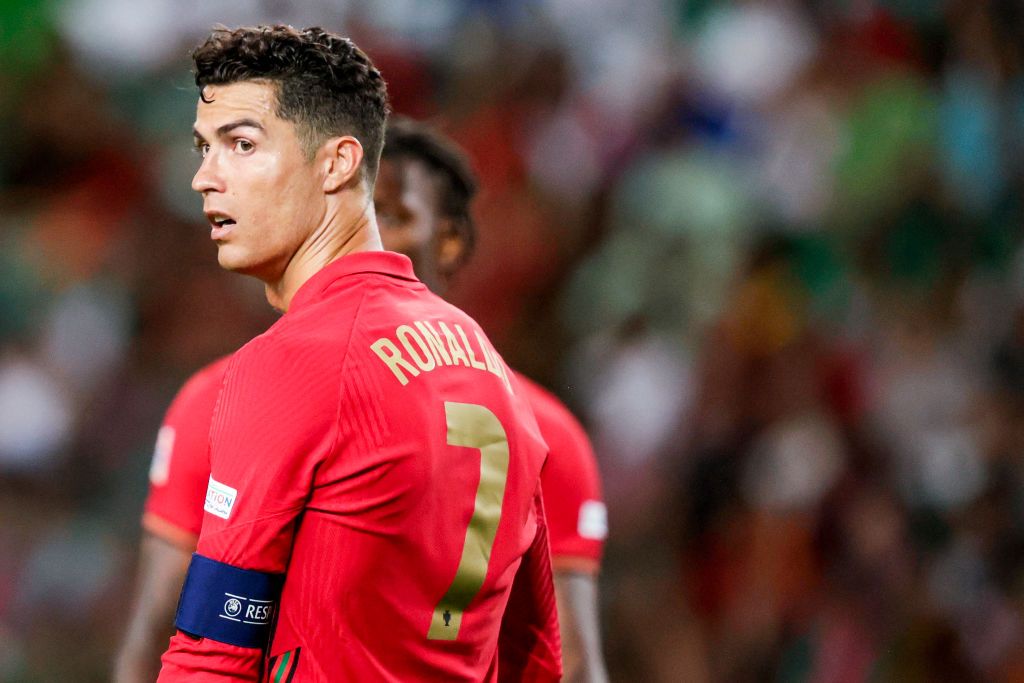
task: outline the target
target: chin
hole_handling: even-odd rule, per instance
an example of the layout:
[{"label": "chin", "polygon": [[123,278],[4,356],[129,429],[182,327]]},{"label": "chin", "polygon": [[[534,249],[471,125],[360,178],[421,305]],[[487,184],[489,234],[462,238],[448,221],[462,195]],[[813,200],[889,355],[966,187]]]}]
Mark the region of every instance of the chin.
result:
[{"label": "chin", "polygon": [[233,245],[227,244],[222,244],[218,246],[218,263],[223,269],[244,274],[249,274],[254,268],[253,259],[242,250]]},{"label": "chin", "polygon": [[244,265],[244,260],[238,252],[238,250],[227,244],[219,244],[217,254],[218,263],[223,268],[230,271],[239,271]]},{"label": "chin", "polygon": [[259,259],[256,255],[250,253],[236,245],[228,244],[220,244],[218,248],[218,263],[224,269],[239,274],[251,276],[266,282],[274,279],[276,275],[268,265],[268,261]]}]

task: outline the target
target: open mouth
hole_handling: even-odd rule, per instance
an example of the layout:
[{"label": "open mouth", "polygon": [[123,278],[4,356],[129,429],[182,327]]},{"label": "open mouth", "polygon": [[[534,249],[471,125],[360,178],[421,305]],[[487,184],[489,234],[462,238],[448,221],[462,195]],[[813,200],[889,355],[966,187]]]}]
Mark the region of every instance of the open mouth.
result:
[{"label": "open mouth", "polygon": [[231,216],[217,212],[206,212],[207,219],[211,227],[211,239],[218,239],[227,235],[236,222]]}]

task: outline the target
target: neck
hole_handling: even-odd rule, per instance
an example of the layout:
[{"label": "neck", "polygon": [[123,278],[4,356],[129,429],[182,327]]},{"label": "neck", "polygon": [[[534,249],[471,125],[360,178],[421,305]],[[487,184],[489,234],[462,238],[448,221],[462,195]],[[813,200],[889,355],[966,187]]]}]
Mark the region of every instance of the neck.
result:
[{"label": "neck", "polygon": [[314,275],[332,262],[348,254],[366,251],[382,251],[383,247],[379,236],[372,204],[352,215],[339,212],[327,215],[321,224],[297,250],[278,279],[265,282],[265,289],[268,302],[277,310],[287,312],[294,294]]}]

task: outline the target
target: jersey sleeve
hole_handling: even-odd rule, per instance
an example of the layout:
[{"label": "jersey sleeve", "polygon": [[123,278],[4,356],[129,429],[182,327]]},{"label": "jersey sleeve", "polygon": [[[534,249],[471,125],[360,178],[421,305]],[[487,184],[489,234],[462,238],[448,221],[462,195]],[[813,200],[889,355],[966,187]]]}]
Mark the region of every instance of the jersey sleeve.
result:
[{"label": "jersey sleeve", "polygon": [[149,476],[150,484],[142,521],[143,529],[189,552],[195,549],[203,518],[203,502],[209,476],[209,435],[214,409],[223,381],[229,359],[225,357],[205,367],[187,381],[170,405],[158,434]]},{"label": "jersey sleeve", "polygon": [[532,545],[524,556],[514,579],[499,633],[498,654],[498,683],[526,681],[560,681],[562,673],[560,634],[552,575],[547,526],[540,491],[533,501],[538,528]]},{"label": "jersey sleeve", "polygon": [[[264,336],[252,341],[232,359],[214,415],[211,432],[210,475],[204,508],[205,515],[197,549],[199,555],[233,567],[272,574],[284,574],[290,557],[296,522],[311,492],[318,467],[328,458],[336,442],[340,357]],[[263,650],[232,646],[207,638],[197,640],[179,630],[164,656],[160,681],[258,680]]]},{"label": "jersey sleeve", "polygon": [[556,571],[578,571],[595,574],[599,568],[607,531],[607,517],[596,460],[589,438],[573,415],[554,396],[547,395],[535,398],[532,403],[542,435],[549,447],[549,455],[541,474],[553,565]]}]

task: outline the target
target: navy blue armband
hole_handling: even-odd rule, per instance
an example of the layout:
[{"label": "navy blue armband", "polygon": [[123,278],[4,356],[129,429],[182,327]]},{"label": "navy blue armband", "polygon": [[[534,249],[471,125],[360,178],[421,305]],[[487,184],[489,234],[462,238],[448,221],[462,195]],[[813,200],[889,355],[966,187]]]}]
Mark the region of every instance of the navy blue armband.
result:
[{"label": "navy blue armband", "polygon": [[265,648],[270,634],[272,617],[280,596],[284,575],[241,569],[194,553],[183,586],[175,618],[175,627],[188,634],[246,648]]}]

